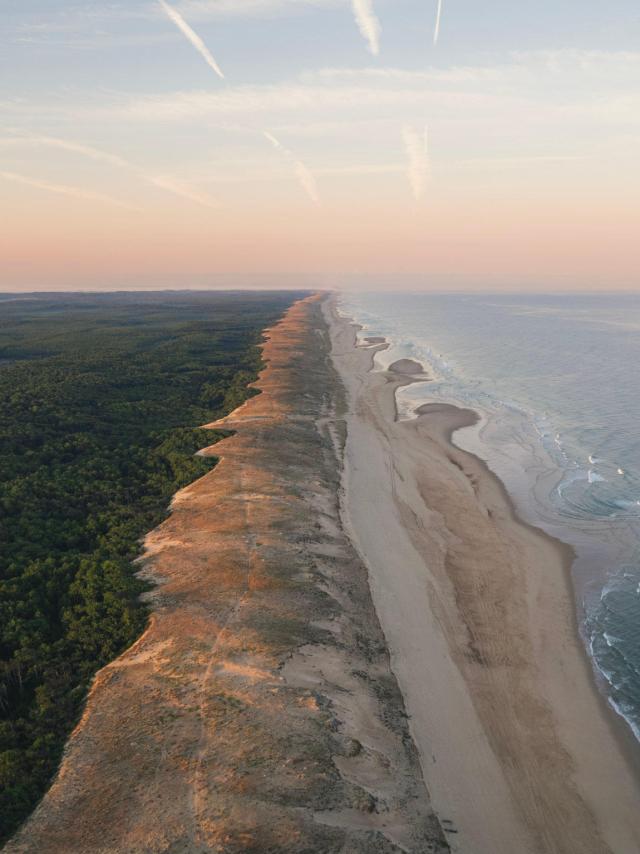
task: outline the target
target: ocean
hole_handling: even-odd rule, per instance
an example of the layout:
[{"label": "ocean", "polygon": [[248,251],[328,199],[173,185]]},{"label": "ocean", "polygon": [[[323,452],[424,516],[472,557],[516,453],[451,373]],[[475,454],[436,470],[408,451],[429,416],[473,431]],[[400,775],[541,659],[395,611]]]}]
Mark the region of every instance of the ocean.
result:
[{"label": "ocean", "polygon": [[442,295],[406,293],[344,293],[340,299],[340,311],[363,327],[361,336],[384,336],[391,346],[376,357],[381,368],[402,357],[422,361],[434,381],[416,384],[399,393],[400,416],[410,418],[421,403],[438,400],[474,408],[482,417],[478,425],[456,433],[455,443],[485,459],[511,493],[521,516],[574,547],[577,556],[572,571],[578,622],[600,688],[640,741],[640,369],[640,295]]}]

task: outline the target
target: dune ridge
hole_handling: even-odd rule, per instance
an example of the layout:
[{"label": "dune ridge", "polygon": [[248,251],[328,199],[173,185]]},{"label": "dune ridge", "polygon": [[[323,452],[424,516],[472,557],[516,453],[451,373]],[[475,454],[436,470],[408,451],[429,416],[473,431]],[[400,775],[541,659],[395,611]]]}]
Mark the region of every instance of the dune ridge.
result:
[{"label": "dune ridge", "polygon": [[6,848],[7,854],[105,852],[340,852],[344,854],[447,851],[445,834],[431,807],[404,708],[369,591],[366,569],[342,528],[339,503],[340,463],[345,436],[343,392],[330,358],[331,343],[322,309],[325,296],[300,300],[267,335],[264,350],[266,365],[256,385],[262,391],[225,419],[207,426],[235,433],[203,453],[221,458],[214,470],[176,495],[168,519],[147,537],[140,572],[156,585],[149,596],[152,615],[147,631],[132,648],[96,676],[82,719],[68,742],[60,771],[39,807]]}]

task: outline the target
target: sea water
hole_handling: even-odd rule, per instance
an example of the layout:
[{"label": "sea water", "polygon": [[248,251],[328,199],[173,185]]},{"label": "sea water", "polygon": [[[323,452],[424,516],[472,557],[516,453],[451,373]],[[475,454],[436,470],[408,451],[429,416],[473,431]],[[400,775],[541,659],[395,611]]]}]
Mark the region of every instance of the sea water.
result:
[{"label": "sea water", "polygon": [[577,556],[572,570],[579,624],[600,688],[640,740],[640,295],[445,295],[389,293],[347,293],[340,298],[340,310],[363,327],[360,336],[385,336],[391,347],[376,357],[381,368],[400,358],[414,358],[425,365],[433,381],[414,384],[398,393],[401,417],[411,417],[421,403],[438,400],[474,408],[482,417],[478,425],[456,433],[456,444],[483,457],[508,488],[522,516],[573,546]]}]

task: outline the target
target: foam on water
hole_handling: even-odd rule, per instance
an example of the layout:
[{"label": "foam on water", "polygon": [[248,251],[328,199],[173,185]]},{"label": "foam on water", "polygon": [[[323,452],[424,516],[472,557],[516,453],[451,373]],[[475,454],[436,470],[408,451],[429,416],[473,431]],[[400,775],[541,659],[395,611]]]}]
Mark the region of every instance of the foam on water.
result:
[{"label": "foam on water", "polygon": [[409,418],[421,403],[437,400],[475,408],[481,416],[479,424],[456,435],[457,443],[483,457],[506,484],[524,517],[573,545],[578,555],[573,572],[583,637],[612,707],[626,719],[637,736],[640,732],[640,435],[640,374],[631,368],[640,362],[640,298],[636,296],[513,296],[386,294],[344,295],[341,310],[366,328],[366,335],[384,336],[391,345],[376,356],[377,367],[384,368],[399,358],[410,358],[425,364],[433,382],[413,384],[399,393],[399,412]]}]

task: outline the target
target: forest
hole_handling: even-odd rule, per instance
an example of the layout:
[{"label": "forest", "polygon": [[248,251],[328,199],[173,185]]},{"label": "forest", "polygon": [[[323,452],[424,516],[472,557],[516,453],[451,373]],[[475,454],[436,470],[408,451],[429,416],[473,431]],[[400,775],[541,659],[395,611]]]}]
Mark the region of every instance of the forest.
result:
[{"label": "forest", "polygon": [[145,587],[136,576],[133,562],[140,553],[142,537],[165,517],[172,493],[210,470],[213,461],[194,456],[196,450],[214,443],[220,435],[197,427],[235,409],[251,392],[247,387],[261,367],[260,343],[262,330],[275,322],[300,294],[275,292],[194,292],[124,293],[112,294],[36,294],[0,298],[0,844],[10,836],[34,808],[57,769],[66,740],[79,717],[94,673],[125,650],[144,630],[148,612],[139,598]]}]

